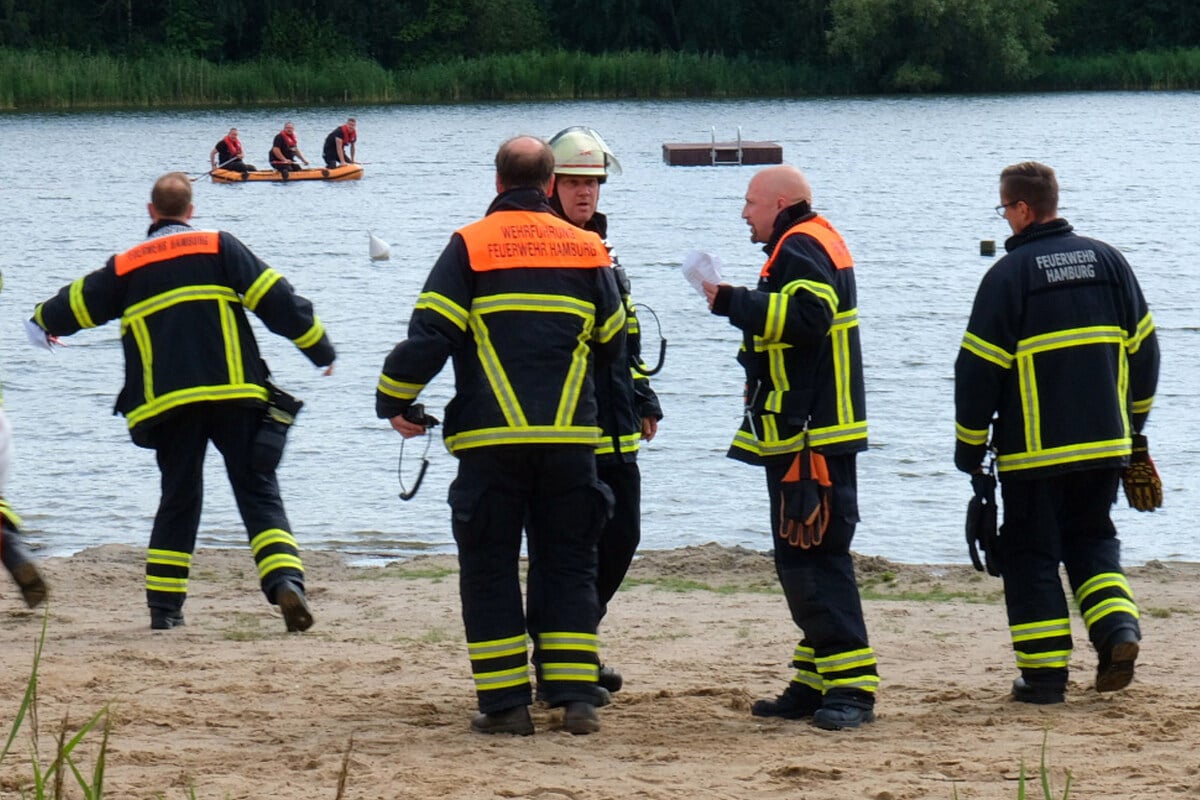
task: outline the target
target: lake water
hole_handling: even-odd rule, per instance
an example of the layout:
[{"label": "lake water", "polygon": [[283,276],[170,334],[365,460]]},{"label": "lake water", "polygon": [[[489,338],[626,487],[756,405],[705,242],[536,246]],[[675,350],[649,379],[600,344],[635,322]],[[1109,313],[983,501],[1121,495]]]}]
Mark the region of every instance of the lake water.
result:
[{"label": "lake water", "polygon": [[[632,279],[635,299],[654,308],[669,343],[665,368],[654,380],[666,414],[657,439],[642,450],[644,548],[670,548],[713,541],[764,550],[770,547],[762,472],[723,457],[741,415],[737,331],[708,310],[677,269],[686,250],[700,247],[721,257],[728,282],[753,285],[764,258],[738,215],[752,167],[681,168],[662,163],[663,142],[720,139],[774,140],[813,183],[817,207],[843,232],[856,258],[872,449],[859,460],[862,519],[854,550],[906,562],[966,562],[962,523],[970,482],[953,468],[953,364],[977,283],[994,259],[979,257],[979,240],[994,239],[1001,254],[1008,227],[994,213],[999,169],[1018,160],[1041,159],[1059,170],[1062,213],[1083,233],[1107,240],[1127,253],[1152,307],[1164,355],[1162,378],[1147,433],[1165,485],[1165,507],[1152,515],[1116,508],[1127,562],[1200,558],[1198,519],[1200,350],[1197,189],[1200,107],[1195,93],[1097,93],[1060,95],[681,102],[592,102],[450,106],[1,115],[0,134],[20,161],[0,181],[0,221],[4,232],[1,375],[18,458],[7,494],[46,553],[65,554],[99,543],[145,544],[157,500],[158,478],[152,454],[129,443],[123,419],[109,415],[122,378],[117,324],[78,334],[53,355],[27,346],[21,326],[34,304],[144,236],[149,185],[162,171],[205,171],[209,149],[232,126],[238,126],[250,162],[265,163],[270,141],[286,119],[294,119],[304,153],[319,162],[322,139],[349,114],[357,115],[365,179],[342,184],[195,185],[196,225],[231,230],[314,302],[340,352],[333,378],[322,378],[291,345],[259,328],[264,353],[280,383],[307,403],[289,443],[280,479],[294,531],[305,547],[339,549],[362,561],[452,548],[445,494],[456,463],[436,441],[426,482],[413,502],[397,499],[400,438],[373,414],[373,390],[384,356],[403,333],[423,279],[455,228],[482,215],[493,195],[492,157],[500,140],[521,132],[550,135],[569,124],[593,125],[606,137],[625,169],[604,186],[601,209],[610,215],[610,237]],[[216,452],[209,454],[202,545],[240,545],[246,540]],[[435,415],[453,390],[449,367],[422,397]],[[368,260],[368,230],[392,244],[391,261]],[[405,450],[406,481],[411,485],[422,448],[412,441]],[[643,314],[648,355],[655,352],[653,319]]]}]

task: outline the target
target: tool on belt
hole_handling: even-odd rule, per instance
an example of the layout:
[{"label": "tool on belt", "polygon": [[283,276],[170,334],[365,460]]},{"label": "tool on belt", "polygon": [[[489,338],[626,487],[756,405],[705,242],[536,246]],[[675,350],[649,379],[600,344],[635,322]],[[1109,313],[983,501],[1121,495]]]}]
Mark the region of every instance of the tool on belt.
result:
[{"label": "tool on belt", "polygon": [[780,522],[779,535],[791,545],[803,549],[809,549],[821,544],[830,521],[832,485],[825,457],[808,446],[806,430],[804,447],[795,456],[781,483]]},{"label": "tool on belt", "polygon": [[421,485],[429,464],[428,455],[432,441],[432,436],[429,436],[428,431],[439,424],[439,420],[431,415],[426,414],[423,404],[412,404],[400,413],[407,421],[425,428],[427,437],[425,449],[421,458],[421,463],[416,480],[411,490],[406,489],[402,471],[404,447],[404,442],[402,438],[398,464],[398,477],[401,489],[399,496],[401,500],[408,501],[416,495]]},{"label": "tool on belt", "polygon": [[971,480],[974,495],[968,504],[965,527],[965,533],[972,564],[977,571],[985,571],[995,577],[1000,577],[1002,573],[999,551],[999,539],[996,489],[995,458],[993,454],[986,471],[982,470],[972,475]]},{"label": "tool on belt", "polygon": [[1123,471],[1122,478],[1123,487],[1129,506],[1139,511],[1153,511],[1163,505],[1162,482],[1153,461],[1148,452],[1148,443],[1145,435],[1137,433],[1132,435],[1132,449],[1129,466]]}]

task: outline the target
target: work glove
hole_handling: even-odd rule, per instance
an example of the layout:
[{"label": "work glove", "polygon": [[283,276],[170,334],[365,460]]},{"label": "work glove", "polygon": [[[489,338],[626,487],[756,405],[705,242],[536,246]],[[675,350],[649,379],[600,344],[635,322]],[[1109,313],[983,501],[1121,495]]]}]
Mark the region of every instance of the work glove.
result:
[{"label": "work glove", "polygon": [[803,549],[808,549],[821,545],[830,520],[832,484],[824,456],[806,448],[797,454],[781,483],[781,514],[779,535],[791,545]]},{"label": "work glove", "polygon": [[965,532],[971,561],[977,571],[985,571],[995,577],[1000,577],[1002,573],[999,554],[999,535],[997,522],[996,487],[996,479],[992,471],[985,472],[981,470],[971,476],[972,486],[974,495],[968,504],[965,527]]},{"label": "work glove", "polygon": [[1148,443],[1145,435],[1138,433],[1132,436],[1132,449],[1129,466],[1123,471],[1122,482],[1129,505],[1139,511],[1153,511],[1163,505],[1162,483],[1156,468],[1148,452]]}]

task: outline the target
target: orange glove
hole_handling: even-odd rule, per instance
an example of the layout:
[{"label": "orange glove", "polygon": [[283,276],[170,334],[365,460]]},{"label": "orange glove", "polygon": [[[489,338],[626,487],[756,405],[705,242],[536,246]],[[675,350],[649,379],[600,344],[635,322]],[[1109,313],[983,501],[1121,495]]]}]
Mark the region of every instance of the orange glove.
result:
[{"label": "orange glove", "polygon": [[781,483],[781,514],[779,535],[791,545],[803,549],[819,546],[829,525],[831,504],[830,500],[832,484],[824,456],[807,448],[797,454]]},{"label": "orange glove", "polygon": [[1130,507],[1143,511],[1153,511],[1163,505],[1162,483],[1156,468],[1148,452],[1147,438],[1142,434],[1133,434],[1132,439],[1132,451],[1129,464],[1122,476],[1123,487]]}]

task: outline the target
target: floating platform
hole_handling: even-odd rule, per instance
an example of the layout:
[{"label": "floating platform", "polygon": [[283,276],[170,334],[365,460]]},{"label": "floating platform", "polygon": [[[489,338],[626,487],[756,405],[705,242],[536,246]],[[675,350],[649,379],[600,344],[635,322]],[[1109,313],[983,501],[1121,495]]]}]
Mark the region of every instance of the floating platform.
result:
[{"label": "floating platform", "polygon": [[716,142],[714,129],[711,142],[705,143],[666,143],[662,145],[664,163],[673,166],[701,166],[782,164],[782,146],[775,142],[755,141],[746,141],[741,138],[741,130],[739,126],[736,142]]}]

